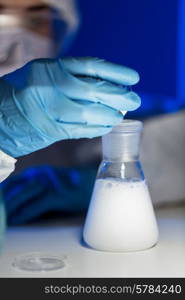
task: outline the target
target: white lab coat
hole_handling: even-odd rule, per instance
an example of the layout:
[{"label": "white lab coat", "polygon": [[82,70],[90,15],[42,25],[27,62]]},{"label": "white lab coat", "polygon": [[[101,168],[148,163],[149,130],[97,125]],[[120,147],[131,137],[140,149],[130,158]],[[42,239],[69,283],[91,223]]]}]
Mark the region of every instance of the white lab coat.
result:
[{"label": "white lab coat", "polygon": [[15,167],[16,159],[15,159],[12,157],[1,151],[0,152],[0,182],[2,182],[4,180],[14,171]]}]

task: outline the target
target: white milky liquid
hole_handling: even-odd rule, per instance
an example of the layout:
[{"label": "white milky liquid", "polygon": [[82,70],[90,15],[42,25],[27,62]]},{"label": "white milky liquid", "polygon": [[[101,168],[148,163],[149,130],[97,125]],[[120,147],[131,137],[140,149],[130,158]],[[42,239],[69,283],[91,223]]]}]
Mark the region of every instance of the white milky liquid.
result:
[{"label": "white milky liquid", "polygon": [[83,236],[86,243],[93,248],[106,251],[133,251],[146,249],[151,247],[157,243],[158,237],[158,230],[154,212],[147,186],[145,181],[129,182],[108,178],[110,179],[100,179],[96,180],[94,189],[85,224],[84,229]]}]

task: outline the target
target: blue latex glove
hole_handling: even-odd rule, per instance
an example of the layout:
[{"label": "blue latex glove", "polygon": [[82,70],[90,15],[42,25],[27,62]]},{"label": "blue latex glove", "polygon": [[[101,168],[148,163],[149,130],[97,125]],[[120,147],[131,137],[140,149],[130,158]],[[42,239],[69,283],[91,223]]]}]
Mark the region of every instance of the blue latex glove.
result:
[{"label": "blue latex glove", "polygon": [[25,170],[21,175],[13,176],[4,181],[1,185],[5,202],[8,221],[9,224],[19,224],[29,222],[50,212],[64,213],[68,213],[68,214],[85,212],[89,204],[90,199],[97,171],[96,167],[76,168],[55,168],[47,166],[42,167],[32,168]]},{"label": "blue latex glove", "polygon": [[[33,61],[26,66],[27,70],[26,83],[24,88],[16,88],[7,82],[5,77],[0,80],[0,148],[8,154],[14,157],[21,156],[45,147],[59,140],[77,138],[91,138],[103,135],[107,133],[122,120],[121,110],[128,111],[137,109],[140,104],[140,100],[139,96],[128,89],[119,85],[129,86],[137,83],[139,79],[138,73],[128,68],[110,63],[96,58],[66,58],[55,60],[42,59]],[[89,77],[94,78],[99,80],[88,80]]]}]

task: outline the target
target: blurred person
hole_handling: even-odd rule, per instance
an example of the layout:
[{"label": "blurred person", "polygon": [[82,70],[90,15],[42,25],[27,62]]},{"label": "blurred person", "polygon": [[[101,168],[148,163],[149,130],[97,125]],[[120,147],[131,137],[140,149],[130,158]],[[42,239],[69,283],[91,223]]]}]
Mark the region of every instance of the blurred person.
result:
[{"label": "blurred person", "polygon": [[[60,140],[87,138],[93,138],[110,132],[112,128],[121,122],[123,117],[120,111],[131,111],[137,109],[140,105],[140,97],[128,88],[139,81],[139,76],[137,72],[129,68],[111,63],[101,59],[88,57],[68,58],[60,58],[61,52],[70,41],[79,24],[78,15],[73,0],[47,0],[43,1],[29,0],[0,0],[0,36],[1,40],[0,49],[0,104],[0,178],[2,182],[14,169],[17,158],[46,147]],[[9,201],[7,208],[12,209]],[[38,202],[35,207],[39,209]],[[81,205],[80,200],[77,207]]]},{"label": "blurred person", "polygon": [[[126,88],[122,89],[118,85],[130,86],[138,82],[139,77],[136,71],[95,58],[68,58],[54,60],[35,60],[24,67],[21,71],[13,74],[16,79],[22,80],[21,75],[22,70],[26,70],[24,74],[24,85],[20,88],[11,83],[9,79],[12,75],[2,77],[0,81],[0,93],[1,97],[0,106],[1,111],[0,130],[1,149],[3,157],[9,160],[7,155],[14,158],[31,153],[63,139],[96,137],[108,132],[123,119],[120,110],[135,110],[140,104],[139,96]],[[60,56],[61,47],[66,35],[75,28],[78,23],[76,18],[74,2],[65,0],[57,1],[38,1],[32,0],[6,1],[0,0],[0,26],[1,44],[0,49],[1,57],[0,66],[1,74],[20,68],[28,62],[36,58],[48,58]],[[86,80],[79,76],[98,78],[102,80],[92,81]],[[55,29],[59,31],[59,24],[62,29],[57,37]],[[60,21],[54,29],[55,20]],[[10,160],[13,164],[15,160]]]},{"label": "blurred person", "polygon": [[[62,168],[58,169],[45,167],[41,168],[31,169],[11,179],[3,185],[6,196],[10,213],[14,210],[16,212],[11,219],[11,222],[25,222],[50,210],[74,211],[83,211],[87,208],[96,172],[96,168],[90,168],[85,166],[96,166],[101,158],[101,144],[99,139],[83,139],[78,142],[68,139],[68,142],[57,143],[44,150],[36,151],[56,141],[47,142],[32,149],[27,152],[18,153],[9,156],[17,157],[34,151],[32,154],[24,156],[18,159],[17,173],[29,166],[43,164],[77,167],[69,169]],[[7,44],[5,39],[0,48],[1,66],[0,71],[2,75],[15,70],[31,60],[37,58],[58,57],[70,43],[79,25],[79,16],[74,1],[15,1],[2,1],[1,11],[3,18],[11,12],[11,16],[19,16],[15,21],[19,20],[19,29],[4,31],[7,26],[1,26],[2,40],[6,37],[5,32],[9,33],[11,43]],[[168,114],[150,118],[145,121],[144,132],[141,148],[141,158],[149,185],[153,201],[157,205],[184,201],[185,192],[183,179],[185,175],[185,164],[183,150],[183,146],[185,142],[185,137],[182,130],[184,123],[184,112]],[[41,81],[42,67],[48,64],[48,61],[35,61],[19,71],[6,76],[6,81],[20,84],[20,77],[26,84],[27,78],[31,86],[47,87],[43,93],[48,97],[48,83],[47,76]],[[70,88],[74,87],[75,94],[83,93],[84,75],[92,77],[92,73],[84,72],[84,66],[93,61],[93,65],[99,63],[98,71],[103,68],[104,62],[100,60],[83,58],[83,67],[79,69],[79,61],[75,60],[75,72],[71,75],[80,80],[81,86],[75,87],[73,80],[70,84]],[[14,185],[24,182],[24,187],[13,194],[8,192],[14,190]],[[111,82],[113,78],[106,78],[113,72],[112,65],[108,65],[109,69],[105,79]],[[106,90],[105,97],[109,95],[115,99],[115,95]],[[21,99],[27,98],[30,92],[21,94]],[[21,209],[24,202],[27,213],[23,214]],[[30,209],[31,200],[35,199],[34,209]],[[152,102],[156,100],[147,95],[147,101]],[[63,61],[70,65],[72,61],[68,58]],[[6,169],[3,179],[10,173]],[[57,98],[59,94],[52,94],[52,98]],[[38,196],[39,192],[40,212],[38,208]],[[84,185],[85,179],[87,188],[84,192]],[[39,181],[41,189],[36,189]],[[35,188],[36,194],[30,193]],[[28,20],[30,15],[30,21],[25,23],[25,19]],[[47,181],[47,187],[43,185]],[[83,134],[78,137],[85,137]],[[94,82],[94,87],[98,82]],[[67,201],[62,201],[63,197]],[[15,159],[12,164],[14,167]]]},{"label": "blurred person", "polygon": [[61,49],[64,49],[78,29],[79,23],[79,14],[74,0],[5,0],[0,0],[0,36],[1,40],[0,51],[0,76],[11,72],[21,67],[26,63],[36,58],[55,57],[61,54]]}]

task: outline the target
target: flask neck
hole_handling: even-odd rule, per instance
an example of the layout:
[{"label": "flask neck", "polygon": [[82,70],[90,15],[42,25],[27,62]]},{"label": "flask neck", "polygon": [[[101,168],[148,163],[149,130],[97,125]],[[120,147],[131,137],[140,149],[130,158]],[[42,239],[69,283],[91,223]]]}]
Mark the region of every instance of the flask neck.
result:
[{"label": "flask neck", "polygon": [[139,160],[139,153],[140,139],[142,127],[142,123],[138,121],[134,121],[126,120],[116,127],[108,134],[102,137],[102,141],[103,159],[108,161],[123,162],[131,161],[135,161]]}]

